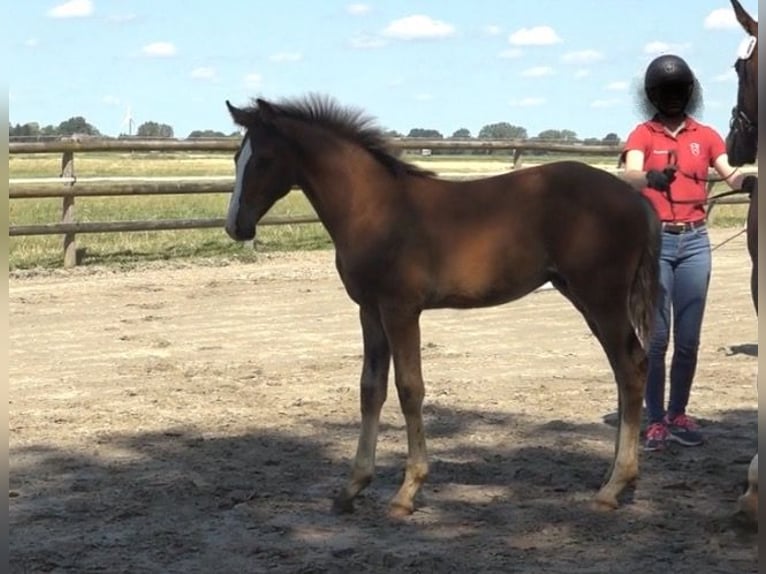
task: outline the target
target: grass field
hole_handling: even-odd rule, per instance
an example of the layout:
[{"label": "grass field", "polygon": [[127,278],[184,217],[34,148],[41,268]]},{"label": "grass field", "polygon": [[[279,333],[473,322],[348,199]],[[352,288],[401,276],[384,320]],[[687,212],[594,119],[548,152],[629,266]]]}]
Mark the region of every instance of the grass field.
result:
[{"label": "grass field", "polygon": [[[130,267],[143,261],[186,258],[254,259],[259,251],[317,249],[330,247],[329,238],[320,224],[261,226],[254,250],[251,243],[239,244],[231,241],[222,229],[139,232],[77,235],[77,243],[81,264],[111,264]],[[75,156],[75,172],[78,177],[133,176],[138,177],[177,176],[233,176],[233,162],[231,153],[153,152],[130,153],[83,153]],[[75,210],[77,221],[101,221],[220,217],[225,216],[228,194],[78,198]],[[25,269],[37,267],[60,267],[63,263],[62,236],[10,237],[9,264],[11,269]],[[504,172],[510,168],[513,159],[508,156],[439,156],[423,157],[415,155],[407,158],[444,176],[477,175]],[[61,199],[15,199],[9,202],[10,225],[57,222],[61,219]],[[10,178],[56,177],[59,173],[61,158],[59,154],[11,155],[9,161]],[[270,214],[282,216],[313,214],[313,210],[302,194],[296,190],[275,205]],[[716,206],[715,225],[720,226],[741,226],[744,222],[746,206]],[[614,166],[613,158],[571,157],[607,168]],[[525,162],[534,163],[563,159],[563,155],[553,154],[543,157],[525,157]],[[713,193],[726,189],[719,186]]]}]

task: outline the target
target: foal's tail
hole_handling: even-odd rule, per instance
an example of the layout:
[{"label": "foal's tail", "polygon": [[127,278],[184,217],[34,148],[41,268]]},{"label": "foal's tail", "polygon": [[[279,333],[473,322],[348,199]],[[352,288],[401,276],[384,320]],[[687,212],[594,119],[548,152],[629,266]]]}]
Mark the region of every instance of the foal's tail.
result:
[{"label": "foal's tail", "polygon": [[659,288],[659,259],[661,244],[661,229],[659,220],[651,204],[642,194],[641,196],[647,220],[647,236],[629,294],[629,314],[637,336],[643,348],[648,349],[655,316],[656,305]]}]

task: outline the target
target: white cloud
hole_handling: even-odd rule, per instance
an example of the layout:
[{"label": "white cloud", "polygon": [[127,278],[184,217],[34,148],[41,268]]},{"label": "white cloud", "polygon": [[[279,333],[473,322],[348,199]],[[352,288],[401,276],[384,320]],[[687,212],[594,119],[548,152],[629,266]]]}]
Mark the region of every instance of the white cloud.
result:
[{"label": "white cloud", "polygon": [[562,42],[562,40],[555,31],[554,29],[548,26],[539,26],[530,28],[522,28],[511,34],[508,39],[509,43],[513,45],[550,45]]},{"label": "white cloud", "polygon": [[739,29],[740,27],[734,12],[731,8],[720,8],[714,10],[707,15],[704,21],[704,28],[709,29]]},{"label": "white cloud", "polygon": [[61,19],[66,18],[73,18],[90,16],[93,12],[93,4],[91,0],[71,0],[69,1],[51,8],[47,13],[48,17]]},{"label": "white cloud", "polygon": [[386,45],[386,41],[380,37],[362,34],[354,37],[349,40],[350,47],[356,49],[373,49],[380,48]]},{"label": "white cloud", "polygon": [[424,101],[422,102],[430,101],[434,99],[433,95],[429,93],[418,93],[413,96],[413,98],[417,101]]},{"label": "white cloud", "polygon": [[487,35],[492,36],[496,36],[500,34],[502,30],[500,26],[496,25],[488,25],[483,28],[483,32]]},{"label": "white cloud", "polygon": [[529,68],[521,72],[521,75],[525,77],[542,77],[552,75],[554,74],[554,70],[550,67],[546,66],[537,66],[535,67]]},{"label": "white cloud", "polygon": [[367,4],[359,3],[353,3],[346,6],[346,10],[349,14],[356,15],[361,15],[367,13],[371,10],[371,6]]},{"label": "white cloud", "polygon": [[169,42],[156,42],[145,45],[142,49],[142,53],[147,56],[154,57],[170,57],[175,55],[177,50],[174,44]]},{"label": "white cloud", "polygon": [[509,103],[510,106],[515,107],[528,107],[539,106],[545,103],[546,99],[539,97],[528,97],[518,100],[511,100]]},{"label": "white cloud", "polygon": [[117,96],[111,95],[106,95],[102,98],[102,102],[107,105],[114,106],[120,105],[121,104],[121,100]]},{"label": "white cloud", "polygon": [[651,55],[658,55],[666,53],[682,53],[692,46],[688,43],[680,44],[673,44],[660,41],[654,41],[646,44],[644,47],[644,53]]},{"label": "white cloud", "polygon": [[301,52],[280,52],[272,55],[268,58],[273,62],[296,62],[302,60],[303,56]]},{"label": "white cloud", "polygon": [[606,85],[604,89],[611,91],[624,91],[628,89],[629,85],[628,81],[613,81]]},{"label": "white cloud", "polygon": [[522,56],[523,51],[519,49],[506,49],[498,54],[498,58],[509,59],[516,59]]},{"label": "white cloud", "polygon": [[208,67],[202,66],[204,67],[198,67],[193,69],[190,74],[190,77],[194,79],[207,80],[212,80],[216,78],[217,73],[214,67]]},{"label": "white cloud", "polygon": [[247,88],[252,89],[257,89],[261,87],[263,82],[263,79],[261,75],[257,73],[251,73],[244,76],[244,81]]},{"label": "white cloud", "polygon": [[452,25],[443,21],[433,19],[429,16],[417,14],[392,21],[383,31],[383,35],[388,37],[407,40],[422,39],[436,39],[445,38],[454,35],[456,29]]},{"label": "white cloud", "polygon": [[39,39],[35,37],[31,37],[26,40],[25,40],[24,44],[26,47],[33,48],[37,47],[39,44]]},{"label": "white cloud", "polygon": [[723,73],[717,75],[712,78],[712,81],[719,83],[736,83],[738,78],[736,71],[731,67],[730,69]]},{"label": "white cloud", "polygon": [[577,79],[588,77],[591,73],[589,69],[586,69],[582,68],[575,71],[574,76]]},{"label": "white cloud", "polygon": [[598,99],[594,100],[590,103],[590,107],[595,108],[604,108],[613,107],[621,103],[621,100],[617,98],[612,98],[610,99]]},{"label": "white cloud", "polygon": [[592,49],[585,49],[587,50],[576,51],[567,53],[562,56],[562,60],[568,63],[583,64],[595,62],[603,59],[604,57],[603,53]]}]

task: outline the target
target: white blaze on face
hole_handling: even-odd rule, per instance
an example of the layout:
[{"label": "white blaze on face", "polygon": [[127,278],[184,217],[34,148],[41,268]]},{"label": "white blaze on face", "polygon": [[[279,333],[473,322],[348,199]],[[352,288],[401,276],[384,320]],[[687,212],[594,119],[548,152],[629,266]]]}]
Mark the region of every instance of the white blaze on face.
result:
[{"label": "white blaze on face", "polygon": [[757,42],[757,37],[749,36],[747,38],[743,39],[738,48],[737,54],[737,58],[745,60],[749,59],[755,49]]},{"label": "white blaze on face", "polygon": [[239,209],[243,186],[244,175],[246,167],[252,155],[252,150],[249,137],[246,137],[236,163],[236,170],[234,190],[230,198],[226,224],[226,230],[232,237],[236,229],[236,221]]}]

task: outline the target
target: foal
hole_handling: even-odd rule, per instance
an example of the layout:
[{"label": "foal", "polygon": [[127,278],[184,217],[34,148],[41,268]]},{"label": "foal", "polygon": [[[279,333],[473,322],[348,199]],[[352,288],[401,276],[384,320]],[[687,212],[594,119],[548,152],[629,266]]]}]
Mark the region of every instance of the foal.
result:
[{"label": "foal", "polygon": [[618,177],[580,162],[562,162],[472,181],[446,181],[400,159],[388,149],[386,137],[360,111],[341,107],[326,98],[313,97],[273,104],[259,98],[251,108],[239,109],[226,102],[234,121],[247,130],[235,158],[236,178],[225,229],[234,240],[253,239],[259,219],[294,186],[299,186],[313,206],[335,245],[337,270],[349,296],[359,307],[364,353],[361,380],[361,433],[350,479],[334,501],[337,511],[352,511],[352,501],[373,478],[380,412],[387,395],[389,367],[393,359],[395,384],[407,429],[408,453],[404,481],[391,503],[391,514],[399,516],[413,512],[415,496],[428,473],[422,406],[424,398],[419,319],[423,310],[448,307],[471,308],[502,304],[522,297],[549,281],[574,304],[602,345],[616,378],[620,416],[612,468],[595,499],[600,506],[617,507],[617,496],[637,475],[639,425],[646,371],[646,355],[642,343],[650,332],[658,284],[659,225],[648,202]]}]

